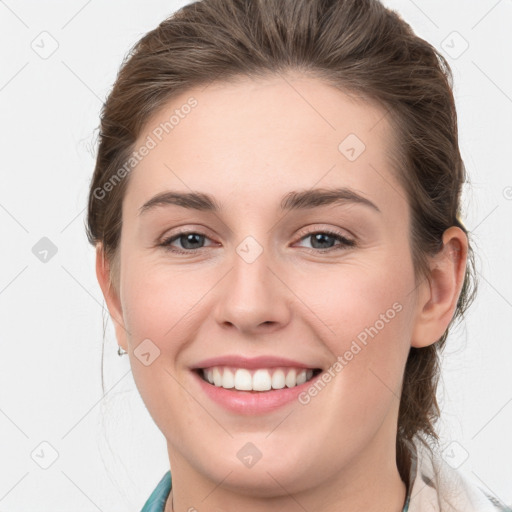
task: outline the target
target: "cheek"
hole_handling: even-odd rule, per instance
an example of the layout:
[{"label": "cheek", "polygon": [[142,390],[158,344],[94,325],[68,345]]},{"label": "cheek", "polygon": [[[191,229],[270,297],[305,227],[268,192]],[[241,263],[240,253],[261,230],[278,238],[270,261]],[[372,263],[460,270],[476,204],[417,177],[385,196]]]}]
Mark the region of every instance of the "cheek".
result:
[{"label": "cheek", "polygon": [[[186,274],[146,268],[137,270],[132,266],[130,276],[125,277],[124,285],[123,306],[125,325],[129,332],[131,367],[135,383],[148,411],[155,422],[169,439],[186,437],[187,421],[193,416],[186,411],[193,411],[197,405],[181,384],[182,372],[179,367],[180,353],[197,337],[196,333],[201,323],[196,314],[200,299],[205,292],[193,273]],[[178,410],[181,420],[177,420]]]},{"label": "cheek", "polygon": [[336,397],[333,402],[345,405],[333,414],[344,414],[351,410],[355,429],[359,425],[378,420],[377,410],[381,409],[383,414],[388,406],[400,396],[401,381],[410,343],[412,311],[411,301],[414,284],[412,268],[404,262],[397,276],[397,265],[382,261],[377,264],[365,266],[352,265],[341,268],[339,272],[331,272],[327,275],[304,281],[298,295],[308,298],[306,305],[320,317],[314,323],[319,326],[317,333],[322,333],[322,341],[329,349],[333,362],[331,366]]},{"label": "cheek", "polygon": [[326,335],[324,340],[336,353],[350,349],[350,341],[356,339],[363,343],[371,339],[380,340],[379,345],[383,346],[390,342],[398,343],[401,339],[398,335],[408,324],[409,315],[404,314],[411,299],[414,286],[412,271],[405,262],[397,275],[396,264],[380,261],[371,262],[363,265],[356,261],[341,265],[336,269],[326,270],[296,281],[294,287],[299,297],[304,297],[305,306],[313,312],[317,318],[316,323]]},{"label": "cheek", "polygon": [[123,305],[124,319],[129,332],[133,349],[144,339],[149,338],[158,348],[162,354],[169,355],[179,350],[179,340],[184,339],[179,335],[186,328],[189,337],[192,333],[188,332],[197,311],[200,307],[200,300],[205,291],[205,281],[200,276],[198,272],[193,272],[166,268],[162,265],[156,265],[133,258],[127,261],[127,274],[123,282]]}]

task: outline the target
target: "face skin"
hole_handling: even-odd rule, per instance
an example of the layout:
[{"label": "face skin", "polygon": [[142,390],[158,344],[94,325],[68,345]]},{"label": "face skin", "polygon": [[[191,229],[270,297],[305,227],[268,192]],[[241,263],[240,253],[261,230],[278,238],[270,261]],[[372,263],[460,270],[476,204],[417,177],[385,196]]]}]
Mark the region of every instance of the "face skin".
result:
[{"label": "face skin", "polygon": [[[280,77],[215,84],[185,92],[153,116],[135,144],[136,148],[192,96],[199,102],[132,171],[123,204],[120,255],[119,294],[108,287],[109,267],[98,245],[97,274],[122,347],[129,352],[135,382],[150,414],[167,440],[173,487],[165,512],[204,511],[402,511],[406,491],[395,463],[395,437],[402,376],[409,348],[433,344],[448,328],[463,281],[467,251],[466,235],[454,226],[444,233],[445,249],[432,261],[433,279],[415,282],[408,235],[410,218],[406,195],[394,177],[385,155],[390,146],[390,127],[381,108],[355,99],[313,78],[288,74],[286,80]],[[296,400],[269,413],[244,415],[227,411],[203,393],[189,367],[203,359],[231,354],[253,357],[264,355],[290,358],[327,370],[370,325],[379,330],[315,397],[304,405]],[[281,211],[280,202],[291,191],[348,187],[375,204],[380,211],[353,201],[299,210]],[[217,212],[195,210],[173,205],[158,206],[139,214],[141,206],[156,195],[168,191],[209,193],[222,208]],[[352,132],[367,146],[354,162],[339,151],[338,145]],[[236,250],[248,235],[264,250],[249,264]],[[146,339],[161,352],[147,367],[141,363],[134,350]],[[236,454],[249,441],[263,456],[251,467],[246,467]],[[157,244],[181,231],[204,234],[187,245],[187,238],[177,238],[171,246],[188,254],[177,254]],[[318,243],[312,234],[331,230],[357,243],[344,246],[337,238]]]}]

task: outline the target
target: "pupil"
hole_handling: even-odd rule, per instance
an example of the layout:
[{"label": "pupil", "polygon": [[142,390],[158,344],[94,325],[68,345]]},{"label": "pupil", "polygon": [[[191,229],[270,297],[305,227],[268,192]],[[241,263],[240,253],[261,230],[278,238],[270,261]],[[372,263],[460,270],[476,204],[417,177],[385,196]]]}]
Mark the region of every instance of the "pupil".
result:
[{"label": "pupil", "polygon": [[[318,233],[314,235],[311,235],[313,239],[313,247],[318,248],[326,248],[325,245],[326,243],[328,248],[330,246],[329,242],[334,241],[330,235],[322,233]],[[183,247],[190,249],[197,248],[193,245],[199,243],[199,241],[203,235],[195,234],[182,235]],[[321,247],[314,247],[319,244]],[[192,245],[192,247],[189,246]]]},{"label": "pupil", "polygon": [[332,241],[332,239],[330,235],[321,233],[317,233],[319,234],[312,235],[314,240],[313,247],[318,248],[326,248],[324,247],[315,247],[315,242],[320,242],[320,244],[327,242]]},{"label": "pupil", "polygon": [[[193,245],[195,240],[195,242],[197,242],[197,238],[202,236],[203,235],[195,234],[188,234],[182,236],[182,242],[185,241],[185,243],[183,243],[183,247],[187,248],[188,249],[193,248],[197,248]],[[191,244],[192,244],[192,247],[186,245]]]}]

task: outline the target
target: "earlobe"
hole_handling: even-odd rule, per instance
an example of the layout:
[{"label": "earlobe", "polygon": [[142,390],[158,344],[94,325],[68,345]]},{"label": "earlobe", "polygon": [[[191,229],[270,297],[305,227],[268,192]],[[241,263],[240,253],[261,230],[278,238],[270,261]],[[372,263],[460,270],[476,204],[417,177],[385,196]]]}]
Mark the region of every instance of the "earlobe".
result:
[{"label": "earlobe", "polygon": [[425,347],[434,343],[440,339],[448,327],[454,315],[464,280],[465,275],[468,245],[467,235],[458,227],[452,226],[443,233],[443,249],[430,259],[431,275],[424,282],[420,289],[414,328],[411,340],[411,346],[418,348]]},{"label": "earlobe", "polygon": [[98,243],[96,247],[96,275],[106,303],[108,310],[113,322],[118,343],[125,351],[128,351],[126,335],[127,331],[125,327],[120,299],[118,293],[112,285],[111,279],[112,275],[112,270],[108,260],[105,256],[102,244]]}]

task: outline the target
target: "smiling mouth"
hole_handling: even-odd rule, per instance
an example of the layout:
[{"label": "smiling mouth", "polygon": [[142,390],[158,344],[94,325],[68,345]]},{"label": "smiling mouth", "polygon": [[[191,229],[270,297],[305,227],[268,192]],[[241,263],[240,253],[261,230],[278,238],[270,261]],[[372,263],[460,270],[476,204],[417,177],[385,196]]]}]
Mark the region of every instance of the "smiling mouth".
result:
[{"label": "smiling mouth", "polygon": [[244,391],[263,392],[288,388],[292,388],[308,382],[323,371],[320,369],[312,369],[288,367],[280,367],[253,369],[231,367],[225,366],[214,366],[207,368],[198,368],[194,370],[204,381],[214,386],[235,391]]}]

